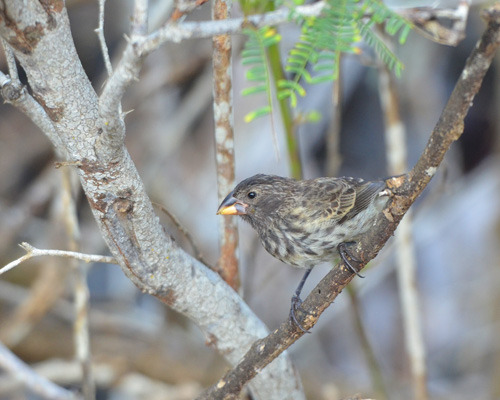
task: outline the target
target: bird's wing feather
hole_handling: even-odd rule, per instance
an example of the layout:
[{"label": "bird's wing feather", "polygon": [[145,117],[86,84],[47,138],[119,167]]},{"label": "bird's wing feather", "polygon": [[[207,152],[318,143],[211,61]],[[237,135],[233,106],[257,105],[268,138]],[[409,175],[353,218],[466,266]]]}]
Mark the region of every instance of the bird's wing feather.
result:
[{"label": "bird's wing feather", "polygon": [[382,181],[374,181],[372,182],[367,182],[357,188],[356,201],[354,206],[352,210],[356,214],[367,208],[372,201],[375,196],[385,187],[385,183]]},{"label": "bird's wing feather", "polygon": [[373,201],[374,197],[385,187],[385,183],[382,181],[373,181],[364,183],[356,187],[356,198],[355,203],[349,212],[345,214],[343,218],[339,222],[341,223],[346,220],[353,218],[361,212],[368,208]]},{"label": "bird's wing feather", "polygon": [[300,181],[306,183],[300,186],[294,195],[291,200],[295,203],[293,207],[292,217],[302,216],[312,221],[313,220],[320,224],[324,222],[342,219],[354,206],[356,202],[356,196],[355,183],[343,178],[318,178],[311,181]]},{"label": "bird's wing feather", "polygon": [[332,199],[334,204],[338,203],[338,207],[336,207],[335,213],[331,216],[335,219],[341,220],[348,212],[352,210],[355,205],[357,198],[355,187],[351,184],[344,180],[339,181],[341,185],[341,189],[338,195],[338,199]]},{"label": "bird's wing feather", "polygon": [[286,203],[290,205],[279,210],[278,213],[292,224],[297,224],[297,221],[302,221],[307,220],[311,222],[310,230],[317,229],[318,225],[349,219],[353,217],[368,207],[373,198],[384,186],[384,182],[365,182],[363,179],[342,177],[344,178],[318,178],[313,180],[303,181],[299,181],[299,185],[294,185],[293,193],[285,200],[283,200],[282,205]]}]

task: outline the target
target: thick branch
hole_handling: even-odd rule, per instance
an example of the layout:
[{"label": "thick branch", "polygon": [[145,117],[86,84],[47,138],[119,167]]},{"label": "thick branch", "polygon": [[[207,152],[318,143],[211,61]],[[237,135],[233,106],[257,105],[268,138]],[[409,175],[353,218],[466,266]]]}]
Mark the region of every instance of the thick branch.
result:
[{"label": "thick branch", "polygon": [[[363,260],[359,268],[364,267],[369,260],[373,259],[391,236],[404,215],[429,182],[453,142],[458,139],[463,131],[464,120],[474,97],[481,85],[483,78],[491,63],[496,50],[500,44],[500,6],[498,4],[484,13],[489,25],[469,58],[461,75],[419,161],[409,174],[388,180],[389,191],[393,193],[392,200],[379,218],[376,227],[366,234],[357,246],[357,257]],[[281,324],[279,328],[266,337],[255,342],[237,366],[226,374],[222,379],[201,395],[198,399],[232,399],[248,381],[257,375],[259,371],[304,334],[301,330],[287,321]],[[338,266],[326,275],[301,305],[302,311],[298,318],[301,325],[306,329],[312,329],[322,312],[330,305],[354,276],[348,269]]]},{"label": "thick branch", "polygon": [[[123,143],[121,123],[102,134],[109,122],[116,121],[121,96],[128,85],[137,78],[143,56],[138,56],[133,44],[129,44],[101,98],[102,102],[98,108],[98,99],[81,65],[72,42],[66,10],[62,1],[43,2],[47,7],[40,6],[41,2],[34,0],[4,0],[0,9],[0,34],[9,44],[26,73],[33,96],[51,121],[60,141],[53,143],[66,151],[69,161],[78,168],[79,177],[94,216],[105,241],[124,272],[138,288],[154,296],[194,321],[206,335],[208,340],[230,363],[235,364],[254,341],[267,334],[267,329],[236,293],[213,272],[179,248],[170,236],[166,235],[156,216],[139,175]],[[289,359],[284,354],[264,371],[252,387],[255,398],[278,399],[303,399],[303,394]],[[114,87],[119,93],[112,93]]]}]

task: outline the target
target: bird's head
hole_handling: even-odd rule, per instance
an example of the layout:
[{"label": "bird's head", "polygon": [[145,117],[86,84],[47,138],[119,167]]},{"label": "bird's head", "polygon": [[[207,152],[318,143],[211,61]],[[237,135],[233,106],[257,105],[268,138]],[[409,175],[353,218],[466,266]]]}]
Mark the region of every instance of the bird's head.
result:
[{"label": "bird's head", "polygon": [[227,195],[218,208],[217,214],[226,215],[240,215],[246,220],[252,223],[265,221],[268,217],[273,215],[283,203],[288,196],[292,195],[291,189],[295,181],[293,179],[270,175],[259,174],[244,180],[237,185],[234,190]]}]

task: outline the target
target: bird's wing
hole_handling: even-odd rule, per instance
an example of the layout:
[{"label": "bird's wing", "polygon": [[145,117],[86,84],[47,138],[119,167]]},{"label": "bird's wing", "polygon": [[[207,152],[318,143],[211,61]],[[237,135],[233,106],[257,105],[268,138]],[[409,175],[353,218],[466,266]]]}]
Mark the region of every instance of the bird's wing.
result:
[{"label": "bird's wing", "polygon": [[330,219],[339,220],[352,210],[356,203],[357,196],[356,187],[358,183],[354,181],[352,182],[342,178],[337,178],[335,187],[325,192],[325,204],[329,203],[325,209],[326,217]]},{"label": "bird's wing", "polygon": [[373,199],[384,186],[384,182],[367,182],[361,179],[344,177],[340,178],[328,178],[324,177],[311,180],[297,182],[289,196],[282,201],[282,206],[276,213],[293,228],[299,228],[313,231],[326,224],[351,219],[369,206]]},{"label": "bird's wing", "polygon": [[359,184],[357,180],[353,180],[341,178],[317,178],[317,179],[306,181],[302,181],[296,192],[290,200],[294,205],[286,208],[290,213],[293,218],[297,217],[296,221],[302,220],[315,221],[314,225],[334,220],[339,220],[352,210],[356,202],[356,185]]},{"label": "bird's wing", "polygon": [[350,214],[345,216],[348,218],[352,217],[356,215],[367,208],[373,201],[374,197],[385,187],[385,181],[372,181],[370,182],[365,182],[360,185],[356,186],[356,198],[355,203],[349,213]]}]

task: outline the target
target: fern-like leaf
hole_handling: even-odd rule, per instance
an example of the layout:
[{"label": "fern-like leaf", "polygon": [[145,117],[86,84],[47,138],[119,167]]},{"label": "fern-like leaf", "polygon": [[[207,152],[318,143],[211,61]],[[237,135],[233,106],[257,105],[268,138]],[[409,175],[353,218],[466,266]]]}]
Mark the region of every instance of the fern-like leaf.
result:
[{"label": "fern-like leaf", "polygon": [[382,62],[392,71],[399,77],[404,67],[403,63],[401,62],[387,46],[384,42],[371,28],[370,24],[364,24],[364,26],[360,20],[360,30],[366,43],[371,47],[372,47]]},{"label": "fern-like leaf", "polygon": [[[301,37],[295,48],[290,51],[285,71],[295,74],[290,81],[294,83],[287,86],[284,82],[279,82],[279,87],[286,88],[278,94],[281,98],[290,97],[291,105],[295,106],[297,95],[305,96],[305,91],[299,82],[303,80],[308,83],[313,84],[337,79],[339,71],[340,56],[342,52],[357,52],[358,48],[354,44],[361,38],[357,24],[353,17],[356,13],[356,4],[358,0],[331,0],[324,10],[322,15],[316,18],[309,18],[304,21]],[[312,76],[308,66],[312,66],[313,75]],[[300,92],[294,90],[294,88],[302,88]]]},{"label": "fern-like leaf", "polygon": [[412,28],[412,24],[406,19],[389,8],[380,0],[365,0],[362,9],[366,14],[371,15],[370,19],[371,23],[381,24],[385,24],[385,30],[389,35],[394,36],[399,33],[399,43],[404,44],[409,33]]},{"label": "fern-like leaf", "polygon": [[248,37],[241,55],[242,59],[242,64],[249,67],[246,73],[246,79],[257,84],[242,91],[242,95],[249,95],[259,93],[266,93],[267,105],[245,115],[245,121],[250,122],[256,118],[266,115],[273,112],[272,103],[271,80],[271,72],[267,60],[267,48],[275,44],[281,40],[281,36],[272,28],[268,27],[264,27],[259,29],[254,29],[248,28],[243,31]]},{"label": "fern-like leaf", "polygon": [[[320,16],[315,18],[302,18],[298,19],[302,25],[302,33],[299,41],[294,48],[290,51],[285,70],[293,75],[288,84],[280,81],[278,96],[282,98],[289,97],[293,108],[297,103],[297,95],[303,96],[306,92],[300,82],[304,81],[311,84],[334,80],[338,78],[340,59],[342,53],[360,53],[358,42],[363,39],[369,46],[374,48],[375,52],[386,65],[399,76],[403,68],[403,64],[374,32],[373,28],[375,24],[384,24],[386,32],[391,35],[399,35],[399,43],[404,43],[412,27],[408,21],[390,9],[380,0],[329,0]],[[291,17],[295,16],[292,10]]]}]

